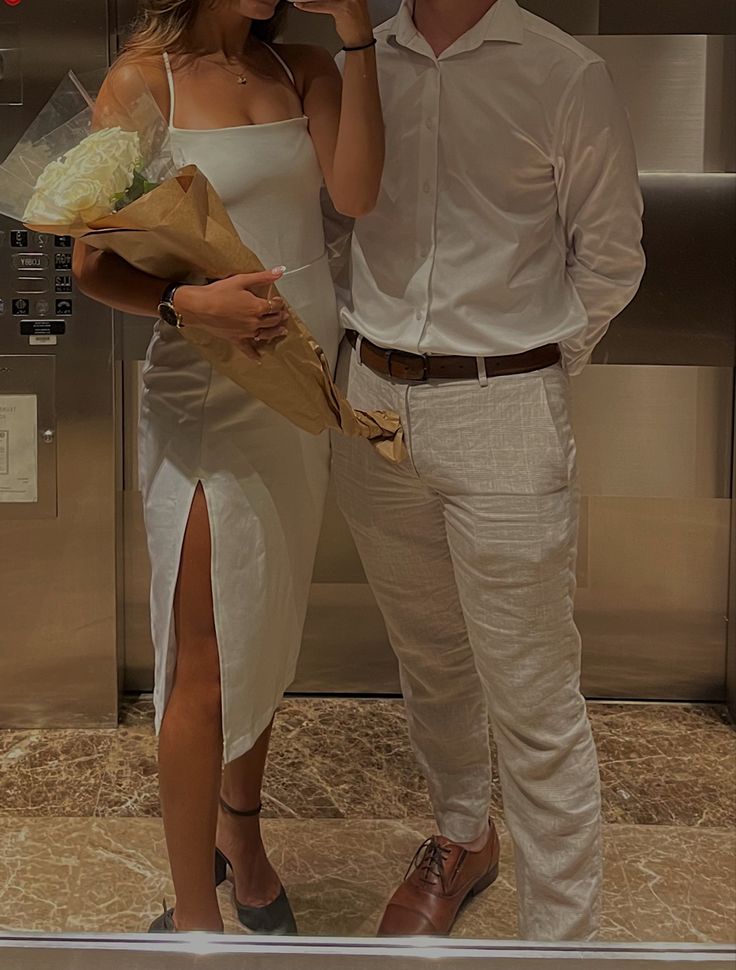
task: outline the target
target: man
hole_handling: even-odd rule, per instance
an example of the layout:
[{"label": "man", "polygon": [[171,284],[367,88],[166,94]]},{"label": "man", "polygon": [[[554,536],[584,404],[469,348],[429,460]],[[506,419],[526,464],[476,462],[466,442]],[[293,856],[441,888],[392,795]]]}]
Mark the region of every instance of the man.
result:
[{"label": "man", "polygon": [[387,133],[387,164],[377,210],[356,223],[352,246],[352,304],[342,309],[347,340],[340,377],[353,406],[397,410],[403,419],[410,458],[393,467],[362,441],[335,436],[334,453],[340,505],[349,522],[397,654],[412,743],[428,782],[439,833],[427,841],[385,910],[380,935],[447,934],[464,900],[492,883],[498,869],[498,836],[489,820],[489,721],[497,744],[505,817],[515,848],[521,937],[539,940],[589,939],[596,932],[601,888],[600,801],[596,755],[580,686],[580,639],[572,618],[578,513],[574,442],[570,426],[568,376],[581,370],[610,322],[634,296],[642,275],[641,199],[630,132],[605,65],[597,55],[510,0],[404,0],[397,17],[375,30]]}]

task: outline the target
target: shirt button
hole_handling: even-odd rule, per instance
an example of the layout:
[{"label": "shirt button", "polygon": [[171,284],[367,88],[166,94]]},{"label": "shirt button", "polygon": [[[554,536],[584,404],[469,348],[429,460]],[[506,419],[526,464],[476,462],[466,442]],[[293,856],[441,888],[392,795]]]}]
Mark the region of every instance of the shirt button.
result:
[{"label": "shirt button", "polygon": [[415,316],[418,321],[420,321],[422,318],[422,312],[419,310],[417,310]]},{"label": "shirt button", "polygon": [[425,194],[429,194],[431,190],[431,186],[429,182],[430,181],[425,181],[423,185],[423,190]]},{"label": "shirt button", "polygon": [[427,118],[425,123],[427,128],[427,129],[432,130],[434,126],[433,120],[431,118]]}]

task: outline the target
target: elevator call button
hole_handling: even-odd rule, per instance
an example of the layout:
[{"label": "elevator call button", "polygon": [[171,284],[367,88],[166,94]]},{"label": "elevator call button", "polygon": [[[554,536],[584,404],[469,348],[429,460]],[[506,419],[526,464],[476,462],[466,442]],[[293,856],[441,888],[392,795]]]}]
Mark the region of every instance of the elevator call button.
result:
[{"label": "elevator call button", "polygon": [[47,292],[49,288],[49,283],[45,276],[38,276],[18,277],[16,280],[16,291],[18,295],[38,294],[42,294]]},{"label": "elevator call button", "polygon": [[[43,270],[49,267],[49,257],[45,254],[23,253],[13,255],[12,260],[13,267],[17,270]],[[68,259],[72,260],[70,254]]]},{"label": "elevator call button", "polygon": [[72,280],[71,276],[65,275],[57,275],[55,278],[55,293],[72,293]]},{"label": "elevator call button", "polygon": [[29,244],[29,234],[27,230],[11,230],[10,235],[10,245],[14,248],[27,248]]},{"label": "elevator call button", "polygon": [[56,311],[55,311],[57,315],[71,315],[72,311],[72,301],[64,299],[57,299],[56,302]]},{"label": "elevator call button", "polygon": [[72,267],[72,257],[71,253],[55,253],[55,270],[70,271]]},{"label": "elevator call button", "polygon": [[30,301],[24,298],[17,298],[12,300],[12,313],[15,315],[27,315],[30,311]]},{"label": "elevator call button", "polygon": [[73,240],[71,236],[67,235],[63,235],[59,236],[57,234],[54,238],[54,243],[55,247],[60,248],[71,248],[73,244]]}]

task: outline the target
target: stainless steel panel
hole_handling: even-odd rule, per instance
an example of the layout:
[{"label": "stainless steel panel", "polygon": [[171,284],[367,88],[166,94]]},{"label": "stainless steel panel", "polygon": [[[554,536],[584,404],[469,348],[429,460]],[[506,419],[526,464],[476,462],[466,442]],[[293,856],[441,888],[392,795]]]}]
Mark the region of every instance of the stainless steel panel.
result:
[{"label": "stainless steel panel", "polygon": [[708,41],[708,67],[706,80],[705,107],[704,167],[706,171],[736,172],[736,38],[732,36],[711,36]]},{"label": "stainless steel panel", "polygon": [[496,970],[565,970],[574,961],[577,970],[661,970],[706,970],[724,970],[733,966],[734,950],[732,946],[695,944],[554,944],[436,939],[430,942],[419,940],[410,942],[352,938],[301,938],[296,941],[258,937],[197,934],[194,939],[183,934],[164,941],[131,934],[127,936],[33,935],[8,934],[0,940],[3,965],[12,970],[121,970],[198,970],[242,970],[243,966],[253,970],[375,970],[379,963],[388,970],[414,970],[430,966],[439,970],[477,970],[492,965]]},{"label": "stainless steel panel", "polygon": [[0,356],[0,395],[29,395],[36,398],[36,431],[37,499],[32,502],[14,503],[0,503],[0,531],[10,522],[22,520],[52,518],[57,515],[57,433],[55,367],[55,357],[25,354],[13,356]]},{"label": "stainless steel panel", "polygon": [[736,361],[736,177],[732,175],[648,175],[641,177],[645,200],[644,243],[647,256],[647,270],[639,292],[634,300],[612,324],[607,335],[595,351],[593,359],[596,363],[666,364],[712,366],[733,366]]},{"label": "stainless steel panel", "polygon": [[649,35],[645,36],[585,36],[580,40],[605,58],[620,94],[628,109],[636,144],[640,170],[650,172],[720,172],[733,170],[734,161],[730,142],[724,142],[716,129],[731,124],[734,116],[734,89],[731,85],[734,38],[700,36]]},{"label": "stainless steel panel", "polygon": [[578,590],[576,615],[584,639],[583,686],[587,696],[719,700],[724,698],[724,681],[730,526],[730,501],[726,499],[686,499],[590,497],[587,530],[587,583]]},{"label": "stainless steel panel", "polygon": [[736,34],[736,4],[731,0],[661,0],[600,0],[600,33],[614,34]]},{"label": "stainless steel panel", "polygon": [[591,366],[572,381],[574,424],[578,447],[582,489],[587,496],[640,496],[668,498],[730,498],[731,491],[733,370],[728,368],[603,366]]},{"label": "stainless steel panel", "polygon": [[[153,683],[153,650],[150,629],[149,591],[150,587],[150,566],[148,556],[141,495],[138,489],[137,430],[140,405],[141,382],[140,378],[141,364],[139,360],[124,359],[122,366],[123,465],[122,518],[121,544],[122,548],[123,596],[120,606],[122,617],[124,668],[123,687],[127,690],[151,690]],[[151,322],[145,320],[145,326],[134,327],[133,333],[150,338]]]},{"label": "stainless steel panel", "polygon": [[[0,725],[21,727],[114,726],[117,718],[115,499],[115,449],[116,421],[112,315],[74,291],[63,298],[72,300],[72,313],[63,317],[66,325],[55,346],[34,347],[20,332],[20,316],[12,314],[12,299],[19,291],[40,290],[42,284],[28,285],[28,278],[47,281],[46,299],[52,299],[55,256],[68,258],[70,251],[50,237],[29,237],[29,248],[10,249],[9,230],[19,228],[3,218],[0,222],[0,304],[6,308],[0,319],[0,354],[4,359],[32,357],[39,371],[28,380],[44,402],[49,423],[55,413],[57,511],[46,518],[23,518],[15,506],[0,513],[0,616]],[[108,5],[98,0],[25,0],[16,6],[0,5],[0,49],[19,44],[22,51],[23,103],[0,107],[0,158],[14,145],[72,64],[81,73],[102,69],[108,59]],[[16,266],[12,256],[36,251],[44,258],[27,270]],[[29,295],[29,318],[45,316],[37,305],[38,293]],[[54,371],[52,396],[49,369]]]},{"label": "stainless steel panel", "polygon": [[520,0],[520,5],[524,7],[531,12],[553,23],[569,34],[594,34],[599,32],[599,0],[552,0]]},{"label": "stainless steel panel", "polygon": [[729,581],[728,630],[727,643],[726,672],[726,694],[728,706],[732,717],[736,723],[736,393],[734,399],[734,434],[732,487],[733,489],[731,505],[731,555]]},{"label": "stainless steel panel", "polygon": [[[322,583],[313,584],[297,674],[289,691],[299,693],[383,694],[400,694],[400,688],[397,663],[389,643],[384,622],[369,586],[364,582]],[[351,564],[356,572],[360,563],[356,558]],[[347,528],[337,518],[334,524]]]}]

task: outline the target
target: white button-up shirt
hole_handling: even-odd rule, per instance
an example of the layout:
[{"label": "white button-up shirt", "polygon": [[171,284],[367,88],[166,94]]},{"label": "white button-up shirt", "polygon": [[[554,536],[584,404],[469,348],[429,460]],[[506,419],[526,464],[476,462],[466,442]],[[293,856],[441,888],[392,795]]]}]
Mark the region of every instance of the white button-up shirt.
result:
[{"label": "white button-up shirt", "polygon": [[387,161],[377,208],[355,224],[352,248],[352,300],[342,310],[343,323],[379,345],[417,353],[483,356],[510,354],[558,341],[571,374],[581,369],[610,322],[635,295],[645,266],[641,242],[642,205],[635,155],[627,119],[602,59],[551,24],[519,8],[514,0],[498,0],[478,23],[438,57],[414,26],[411,0],[405,0],[395,18],[376,29],[378,63],[387,134]]}]

